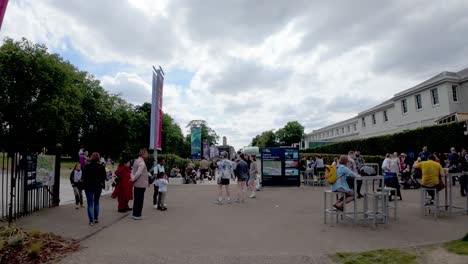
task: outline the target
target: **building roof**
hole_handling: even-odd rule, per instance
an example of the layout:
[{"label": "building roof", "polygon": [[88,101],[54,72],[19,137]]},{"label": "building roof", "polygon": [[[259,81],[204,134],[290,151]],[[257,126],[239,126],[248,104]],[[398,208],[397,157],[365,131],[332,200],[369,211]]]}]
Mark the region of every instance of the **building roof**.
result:
[{"label": "building roof", "polygon": [[340,127],[344,125],[350,125],[354,123],[357,123],[358,119],[357,121],[356,117],[352,117],[354,118],[347,119],[343,121],[338,122],[328,126],[320,128],[321,129],[314,130],[310,133],[306,135],[309,135],[318,132],[326,131],[333,128]]},{"label": "building roof", "polygon": [[382,103],[361,112],[355,117],[315,130],[306,135],[310,135],[319,132],[321,132],[344,125],[351,124],[358,121],[358,118],[369,114],[375,112],[381,111],[394,106],[395,101],[399,99],[436,85],[446,81],[461,82],[468,81],[468,67],[457,72],[444,71],[415,86],[395,94],[391,99],[387,100]]}]

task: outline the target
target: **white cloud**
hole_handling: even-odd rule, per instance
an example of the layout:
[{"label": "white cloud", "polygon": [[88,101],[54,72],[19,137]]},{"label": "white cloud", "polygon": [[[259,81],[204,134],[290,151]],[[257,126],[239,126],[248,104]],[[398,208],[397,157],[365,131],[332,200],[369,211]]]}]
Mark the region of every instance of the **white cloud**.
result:
[{"label": "white cloud", "polygon": [[54,0],[35,1],[29,0],[10,1],[1,35],[19,38],[24,36],[36,42],[42,42],[58,53],[69,48],[75,48],[87,59],[96,63],[110,62],[127,66],[100,78],[103,86],[112,93],[119,93],[131,103],[150,101],[151,65],[161,65],[168,72],[173,69],[183,69],[194,73],[192,80],[185,86],[166,83],[164,90],[164,111],[172,115],[183,128],[191,119],[204,119],[222,136],[227,136],[231,144],[238,148],[248,144],[253,136],[263,131],[281,127],[288,121],[297,120],[305,125],[307,131],[345,119],[366,108],[387,99],[397,92],[410,87],[443,70],[458,70],[467,66],[468,48],[464,39],[468,32],[468,3],[464,1],[383,1],[364,0],[359,3],[336,1],[242,1],[166,0],[162,1],[140,0],[128,1],[98,0],[85,4],[77,0],[64,1]]}]

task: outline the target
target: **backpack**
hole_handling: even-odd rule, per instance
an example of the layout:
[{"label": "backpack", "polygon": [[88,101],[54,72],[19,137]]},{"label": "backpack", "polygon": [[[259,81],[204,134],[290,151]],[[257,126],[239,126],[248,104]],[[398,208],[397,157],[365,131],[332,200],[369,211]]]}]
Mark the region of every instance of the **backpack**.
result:
[{"label": "backpack", "polygon": [[337,170],[336,166],[330,165],[326,165],[325,168],[326,169],[325,176],[326,181],[330,184],[334,184],[337,180]]}]

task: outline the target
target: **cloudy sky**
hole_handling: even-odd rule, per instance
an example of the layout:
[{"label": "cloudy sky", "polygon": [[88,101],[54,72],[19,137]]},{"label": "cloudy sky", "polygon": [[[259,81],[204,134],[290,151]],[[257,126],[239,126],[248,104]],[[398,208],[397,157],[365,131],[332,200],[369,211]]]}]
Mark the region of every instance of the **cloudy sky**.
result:
[{"label": "cloudy sky", "polygon": [[405,0],[383,1],[241,0],[220,1],[186,0],[99,0],[90,1],[73,0],[10,0],[0,35],[17,39],[24,37],[47,45],[52,52],[57,53],[81,69],[91,73],[101,80],[103,87],[112,93],[121,94],[127,101],[137,104],[151,101],[151,65],[161,65],[166,73],[163,108],[184,128],[191,119],[204,119],[221,136],[227,136],[229,143],[238,148],[249,144],[253,136],[265,130],[278,129],[289,121],[297,120],[305,126],[307,132],[353,116],[358,112],[386,100],[399,91],[409,88],[442,71],[457,71],[468,66],[468,1],[431,1]]}]

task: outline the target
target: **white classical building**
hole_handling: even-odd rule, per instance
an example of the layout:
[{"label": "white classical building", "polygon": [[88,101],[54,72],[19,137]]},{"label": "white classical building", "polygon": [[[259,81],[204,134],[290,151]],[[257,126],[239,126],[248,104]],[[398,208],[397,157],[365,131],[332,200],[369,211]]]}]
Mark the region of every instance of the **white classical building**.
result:
[{"label": "white classical building", "polygon": [[468,119],[468,68],[457,72],[443,72],[427,80],[416,86],[398,93],[388,100],[372,108],[363,111],[353,118],[336,123],[332,125],[315,130],[311,133],[304,135],[301,145],[302,148],[312,147],[330,142],[334,142],[347,140],[385,135],[426,126],[466,120]]}]

